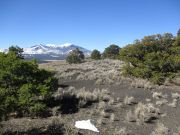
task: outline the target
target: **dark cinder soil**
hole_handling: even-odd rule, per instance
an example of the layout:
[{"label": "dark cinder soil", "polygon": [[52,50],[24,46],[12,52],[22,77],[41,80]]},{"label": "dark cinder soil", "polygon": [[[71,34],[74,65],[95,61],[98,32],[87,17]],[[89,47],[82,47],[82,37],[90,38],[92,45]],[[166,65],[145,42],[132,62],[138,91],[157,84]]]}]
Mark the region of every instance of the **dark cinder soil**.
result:
[{"label": "dark cinder soil", "polygon": [[[168,135],[172,135],[177,132],[177,128],[180,127],[180,104],[179,100],[176,108],[170,107],[167,105],[158,106],[159,110],[160,108],[161,113],[166,114],[166,116],[164,117],[160,117],[155,121],[151,123],[147,123],[140,125],[137,124],[133,122],[131,123],[126,121],[124,118],[128,110],[133,110],[131,109],[135,107],[133,106],[127,106],[123,109],[121,108],[118,110],[114,110],[114,114],[115,113],[118,120],[112,123],[111,122],[111,127],[126,127],[127,130],[132,132],[129,134],[136,135],[149,135],[153,131],[155,127],[158,122],[162,123],[171,130],[166,134]],[[124,102],[123,101],[126,96],[131,96],[135,98],[137,102],[147,103],[146,99],[151,99],[151,103],[155,104],[157,100],[152,98],[152,91],[162,92],[163,94],[167,94],[167,101],[172,102],[171,92],[175,93],[174,92],[180,93],[180,91],[178,90],[174,90],[166,88],[167,89],[157,90],[146,90],[143,88],[132,88],[128,83],[117,85],[111,84],[113,85],[96,85],[94,81],[85,80],[81,81],[75,80],[67,80],[69,81],[64,80],[63,84],[65,84],[69,86],[72,86],[78,89],[84,87],[91,91],[95,89],[96,88],[102,89],[104,88],[109,90],[112,97],[116,98],[120,98],[120,101]],[[99,128],[103,130],[107,126],[103,125]],[[108,132],[107,135],[109,134]]]},{"label": "dark cinder soil", "polygon": [[[84,135],[142,135],[151,135],[152,132],[156,130],[155,134],[160,135],[180,135],[180,97],[172,97],[172,93],[176,93],[180,95],[180,91],[179,87],[174,88],[169,85],[168,87],[164,86],[154,86],[153,84],[149,84],[150,88],[148,90],[145,86],[146,81],[141,80],[134,85],[138,86],[136,87],[132,84],[135,79],[123,78],[120,73],[123,63],[119,61],[115,60],[102,60],[98,61],[88,61],[84,63],[80,64],[73,64],[71,65],[67,64],[63,61],[52,62],[42,63],[39,66],[46,69],[55,71],[56,75],[59,79],[59,84],[62,89],[67,90],[71,87],[75,87],[76,90],[80,89],[84,87],[88,91],[92,92],[96,89],[106,89],[109,93],[112,98],[112,104],[110,101],[108,104],[109,113],[110,117],[105,117],[100,115],[102,111],[97,109],[98,103],[93,104],[93,105],[86,108],[80,108],[78,113],[62,115],[62,118],[67,122],[65,123],[74,126],[76,120],[84,120],[91,119],[92,123],[98,128],[100,132],[98,133],[86,130],[75,129],[73,130],[78,130],[79,134]],[[148,104],[150,103],[156,108],[160,111],[157,118],[152,120],[149,122],[137,123],[139,122],[129,122],[126,118],[129,111],[135,112],[134,111],[137,107],[138,103]],[[134,99],[136,102],[130,105],[125,104],[124,100],[126,96],[135,98]],[[161,128],[157,129],[157,123],[162,123],[168,130]],[[158,98],[153,96],[154,92],[160,93],[161,96]],[[161,101],[163,100],[167,101],[161,105],[157,105],[157,101]],[[173,101],[175,101],[175,107],[172,106]],[[103,83],[96,82],[100,79]],[[100,119],[102,122],[98,123]],[[69,133],[70,135],[74,133]],[[144,83],[144,86],[141,85]],[[112,117],[110,116],[115,115]]]},{"label": "dark cinder soil", "polygon": [[[173,102],[174,98],[172,97],[172,93],[176,93],[180,94],[180,89],[178,86],[170,87],[174,85],[156,87],[152,86],[152,89],[147,89],[144,87],[137,88],[132,86],[132,79],[127,79],[119,78],[121,69],[123,63],[119,61],[115,60],[102,60],[98,61],[90,61],[80,64],[69,65],[64,62],[56,62],[48,63],[40,65],[40,67],[50,69],[54,69],[60,77],[65,70],[68,73],[76,72],[73,74],[60,79],[60,83],[68,86],[72,86],[78,89],[85,87],[87,90],[92,91],[97,88],[100,89],[107,89],[112,97],[115,99],[119,98],[120,105],[123,104],[124,99],[127,95],[129,97],[133,96],[137,103],[141,102],[145,104],[151,103],[160,110],[160,115],[157,119],[152,121],[148,123],[137,124],[136,122],[128,122],[125,118],[128,111],[132,110],[132,111],[136,108],[137,104],[129,105],[123,105],[123,107],[113,107],[119,102],[112,105],[113,111],[116,120],[112,122],[106,118],[104,124],[97,125],[102,135],[124,134],[128,133],[134,135],[149,135],[155,130],[157,123],[162,123],[170,131],[163,133],[160,132],[155,134],[160,134],[173,135],[180,134],[180,97],[178,98],[176,103],[176,107],[168,106]],[[152,96],[153,92],[157,92],[162,94],[167,96],[162,98],[157,99]],[[113,75],[115,77],[110,84],[108,80],[104,82],[106,83],[98,84],[96,82],[99,78],[103,80],[111,79]],[[168,102],[161,105],[156,105],[156,102],[164,99]],[[115,132],[115,130],[125,128],[127,132]],[[91,115],[92,120],[96,122],[99,119]],[[77,77],[82,74],[84,78],[79,80]],[[95,77],[95,80],[92,75],[92,73]],[[86,131],[83,132],[86,134]],[[137,86],[139,85],[137,82]],[[93,134],[95,133],[90,133]]]}]

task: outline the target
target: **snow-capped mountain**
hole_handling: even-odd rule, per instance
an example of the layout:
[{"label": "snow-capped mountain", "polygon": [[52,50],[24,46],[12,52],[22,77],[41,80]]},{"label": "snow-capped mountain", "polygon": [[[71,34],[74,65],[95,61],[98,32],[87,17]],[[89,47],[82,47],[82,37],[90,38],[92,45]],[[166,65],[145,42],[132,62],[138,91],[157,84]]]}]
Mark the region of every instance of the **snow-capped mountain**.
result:
[{"label": "snow-capped mountain", "polygon": [[8,49],[1,49],[0,47],[0,52],[6,52],[4,53],[8,52]]},{"label": "snow-capped mountain", "polygon": [[58,45],[52,44],[48,44],[44,45],[44,44],[35,45],[31,47],[27,48],[23,48],[23,54],[26,59],[30,59],[34,58],[42,60],[54,60],[65,59],[69,53],[71,51],[77,48],[83,52],[85,56],[89,56],[91,53],[91,51],[79,46],[69,43],[64,43],[66,44]]}]

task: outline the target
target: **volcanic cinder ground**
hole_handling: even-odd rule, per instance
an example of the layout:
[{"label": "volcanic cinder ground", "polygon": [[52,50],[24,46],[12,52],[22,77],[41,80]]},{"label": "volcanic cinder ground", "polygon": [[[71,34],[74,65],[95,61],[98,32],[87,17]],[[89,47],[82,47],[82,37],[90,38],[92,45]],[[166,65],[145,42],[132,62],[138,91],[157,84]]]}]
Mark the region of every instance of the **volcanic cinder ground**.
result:
[{"label": "volcanic cinder ground", "polygon": [[[79,108],[79,110],[73,113],[67,114],[58,114],[58,116],[65,120],[67,125],[71,125],[73,129],[78,131],[78,134],[89,135],[124,135],[128,134],[133,135],[180,135],[180,87],[173,84],[168,83],[162,86],[155,85],[151,83],[146,80],[134,78],[126,77],[122,77],[122,67],[124,63],[118,60],[110,60],[106,59],[97,61],[87,60],[86,62],[79,64],[68,64],[64,61],[57,61],[47,62],[39,64],[39,67],[50,70],[55,72],[55,76],[58,78],[60,86],[58,90],[69,91],[88,91],[96,96],[96,93],[101,92],[105,94],[105,96],[102,101],[96,102],[86,107]],[[77,129],[74,127],[75,121],[82,120],[86,120],[91,118],[91,122],[97,127],[100,132],[96,133],[92,131]],[[7,126],[11,122],[4,122],[3,124]],[[18,124],[15,122],[11,121],[12,124]],[[88,95],[86,98],[88,99]],[[20,121],[22,120],[16,119]]]}]

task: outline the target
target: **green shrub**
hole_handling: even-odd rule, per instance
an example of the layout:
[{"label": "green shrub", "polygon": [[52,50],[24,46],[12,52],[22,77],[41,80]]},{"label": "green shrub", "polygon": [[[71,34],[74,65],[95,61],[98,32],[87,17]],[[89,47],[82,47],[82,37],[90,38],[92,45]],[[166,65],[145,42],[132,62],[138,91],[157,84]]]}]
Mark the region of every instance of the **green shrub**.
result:
[{"label": "green shrub", "polygon": [[135,67],[137,68],[133,68],[132,73],[132,75],[138,78],[149,78],[151,76],[150,71],[151,73],[150,69],[146,68],[141,67],[143,68]]},{"label": "green shrub", "polygon": [[92,51],[91,55],[91,59],[93,59],[97,60],[101,59],[101,55],[99,51],[95,49],[95,50]]},{"label": "green shrub", "polygon": [[125,76],[131,76],[132,74],[133,67],[128,63],[126,63],[122,68],[122,74]]},{"label": "green shrub", "polygon": [[40,116],[44,114],[42,113],[44,113],[46,109],[46,105],[42,103],[36,103],[32,105],[29,109],[31,116]]},{"label": "green shrub", "polygon": [[180,28],[177,32],[177,36],[180,36]]},{"label": "green shrub", "polygon": [[128,63],[123,68],[123,73],[126,75],[131,75],[137,77],[145,78],[150,80],[155,83],[162,84],[165,80],[166,78],[170,78],[176,73],[180,71],[180,47],[177,43],[178,37],[174,38],[171,33],[166,33],[162,35],[158,34],[149,36],[145,36],[142,40],[135,40],[137,41],[133,43],[135,44],[131,44],[121,49],[119,53],[119,59],[120,59]]},{"label": "green shrub", "polygon": [[39,69],[37,64],[36,61],[27,61],[19,57],[20,56],[15,53],[16,52],[10,51],[6,54],[4,53],[0,53],[0,111],[0,119],[5,116],[9,116],[7,115],[14,112],[17,112],[17,114],[27,115],[31,115],[31,111],[30,110],[34,105],[40,101],[43,106],[45,106],[47,101],[50,97],[52,93],[57,87],[58,83],[57,79],[53,77],[53,73],[42,69]]},{"label": "green shrub", "polygon": [[176,46],[180,46],[180,36],[177,36],[175,41],[174,44]]},{"label": "green shrub", "polygon": [[67,62],[71,64],[74,63],[79,63],[83,62],[85,56],[84,55],[82,51],[80,51],[77,47],[76,49],[69,53],[69,54],[66,59]]},{"label": "green shrub", "polygon": [[156,84],[160,84],[164,83],[165,79],[166,79],[165,74],[164,74],[160,72],[155,72],[151,75],[153,76],[149,79],[154,83]]}]

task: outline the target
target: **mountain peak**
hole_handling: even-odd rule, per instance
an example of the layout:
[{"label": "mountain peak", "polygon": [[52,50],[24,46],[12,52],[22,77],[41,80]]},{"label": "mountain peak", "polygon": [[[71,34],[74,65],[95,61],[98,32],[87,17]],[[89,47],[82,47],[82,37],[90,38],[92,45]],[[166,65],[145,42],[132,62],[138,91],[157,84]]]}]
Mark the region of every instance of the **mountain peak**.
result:
[{"label": "mountain peak", "polygon": [[[65,59],[69,53],[70,52],[75,49],[78,48],[86,55],[84,56],[89,56],[91,53],[91,51],[82,47],[81,47],[77,45],[75,45],[71,43],[65,43],[60,45],[52,44],[38,44],[37,46],[37,44],[28,48],[23,48],[23,56],[24,54],[25,58],[32,59],[30,58],[45,59],[53,60],[56,59]],[[0,49],[0,53],[1,51],[5,52],[4,51],[3,49]]]}]

